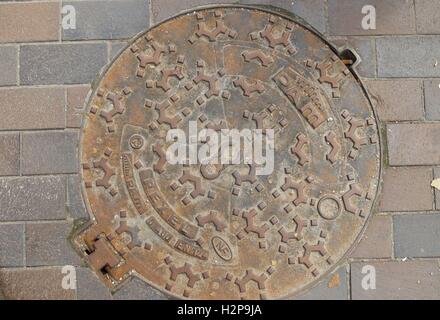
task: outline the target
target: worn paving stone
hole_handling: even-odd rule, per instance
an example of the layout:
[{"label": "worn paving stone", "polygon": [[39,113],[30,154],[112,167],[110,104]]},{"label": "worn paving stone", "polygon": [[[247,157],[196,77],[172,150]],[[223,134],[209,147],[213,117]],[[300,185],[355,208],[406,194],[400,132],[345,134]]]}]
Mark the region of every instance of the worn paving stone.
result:
[{"label": "worn paving stone", "polygon": [[17,77],[18,57],[17,53],[18,51],[17,47],[13,46],[0,46],[0,86],[15,85],[17,82]]},{"label": "worn paving stone", "polygon": [[305,293],[295,298],[295,300],[348,300],[347,275],[346,266],[342,266],[335,272],[319,284]]},{"label": "worn paving stone", "polygon": [[153,17],[153,22],[157,23],[182,11],[198,6],[214,4],[232,4],[237,3],[244,4],[267,5],[278,7],[292,12],[306,20],[310,24],[319,31],[323,33],[326,31],[326,24],[324,4],[323,0],[299,0],[295,1],[279,0],[243,0],[239,1],[229,0],[224,0],[220,1],[214,0],[151,0],[152,13]]},{"label": "worn paving stone", "polygon": [[428,167],[405,167],[399,168],[390,167],[385,170],[383,178],[383,188],[380,197],[379,210],[383,212],[416,211],[425,211],[433,209],[433,200],[432,189],[430,185],[432,180],[432,169]]},{"label": "worn paving stone", "polygon": [[440,135],[440,123],[429,123],[409,124],[404,123],[400,124],[387,124],[387,138],[388,146],[389,164],[393,166],[418,165],[431,165],[440,164],[440,148],[438,148],[438,144]]},{"label": "worn paving stone", "polygon": [[[401,261],[385,262],[351,263],[351,293],[352,299],[357,300],[365,299],[368,300],[387,300],[391,299],[414,300],[431,300],[440,298],[440,269],[438,260],[420,260],[414,261],[399,262]],[[376,289],[364,290],[362,286],[362,279],[367,275],[361,271],[366,264],[375,267],[376,279]]]},{"label": "worn paving stone", "polygon": [[22,136],[22,170],[24,174],[43,174],[66,173],[75,173],[78,171],[77,156],[77,148],[79,136],[77,131],[46,131],[44,132],[24,132]]},{"label": "worn paving stone", "polygon": [[151,0],[152,23],[156,24],[168,18],[177,14],[182,11],[199,6],[214,4],[225,4],[237,2],[233,0]]},{"label": "worn paving stone", "polygon": [[0,176],[15,175],[19,175],[20,167],[20,138],[18,133],[0,133]]},{"label": "worn paving stone", "polygon": [[21,47],[20,56],[20,83],[23,85],[38,85],[61,84],[87,84],[94,80],[103,66],[107,63],[107,45],[104,43],[80,43],[76,44],[53,44],[31,45],[25,45]]},{"label": "worn paving stone", "polygon": [[76,268],[77,286],[77,300],[111,300],[112,296],[109,290],[91,270],[87,268],[82,267]]},{"label": "worn paving stone", "polygon": [[89,215],[86,210],[81,193],[80,187],[81,183],[79,175],[69,175],[67,178],[67,207],[71,218],[76,219],[88,219]]},{"label": "worn paving stone", "polygon": [[[375,35],[398,34],[414,34],[416,30],[415,27],[415,16],[414,5],[412,1],[404,0],[371,0],[367,1],[363,0],[328,0],[329,31],[331,35]],[[362,8],[366,5],[373,5],[376,9],[376,29],[364,30],[362,27],[362,19],[366,16],[362,12]]]},{"label": "worn paving stone", "polygon": [[28,223],[26,226],[26,262],[27,266],[49,266],[53,265],[57,266],[72,265],[78,265],[81,261],[79,257],[69,243],[68,238],[72,229],[72,224],[68,222],[45,222],[43,223]]},{"label": "worn paving stone", "polygon": [[[364,81],[370,94],[379,117],[380,121],[397,121],[420,120],[424,120],[422,83],[418,80],[397,79],[395,80],[370,80]],[[401,98],[405,96],[405,100]]]},{"label": "worn paving stone", "polygon": [[42,176],[40,177],[32,177],[6,178],[0,179],[0,221],[21,221],[66,219],[65,204],[66,184],[64,176]]},{"label": "worn paving stone", "polygon": [[426,36],[422,37],[410,36],[408,37],[381,37],[376,39],[377,58],[378,68],[378,77],[440,77],[440,36]]},{"label": "worn paving stone", "polygon": [[376,75],[376,63],[375,42],[374,38],[370,37],[331,37],[330,39],[331,43],[340,49],[347,47],[355,50],[357,54],[361,57],[361,62],[356,66],[356,70],[361,77],[374,78]]},{"label": "worn paving stone", "polygon": [[417,33],[422,34],[440,34],[440,2],[436,0],[415,0],[416,15],[416,19]]},{"label": "worn paving stone", "polygon": [[32,42],[58,40],[59,34],[59,4],[55,2],[51,3],[40,2],[38,3],[0,3],[0,43],[5,42]]},{"label": "worn paving stone", "polygon": [[60,267],[50,267],[48,268],[7,269],[0,269],[0,287],[2,288],[5,299],[16,300],[71,300],[75,299],[75,290],[66,290],[62,288],[62,279],[64,276]]},{"label": "worn paving stone", "polygon": [[440,257],[440,215],[436,213],[434,214],[414,214],[396,215],[393,217],[394,229],[394,248],[396,257],[422,257],[426,258],[433,257]]},{"label": "worn paving stone", "polygon": [[149,27],[149,5],[148,0],[122,0],[118,1],[87,1],[63,2],[63,5],[71,5],[76,9],[77,22],[76,29],[71,29],[63,30],[63,40],[80,40],[103,39],[119,39],[130,38]]},{"label": "worn paving stone", "polygon": [[426,120],[440,120],[440,80],[425,80],[424,83],[425,110],[426,114]]},{"label": "worn paving stone", "polygon": [[24,224],[0,224],[0,267],[17,267],[24,266]]},{"label": "worn paving stone", "polygon": [[320,0],[298,0],[294,1],[286,0],[240,0],[240,4],[250,4],[265,5],[269,5],[281,8],[292,12],[302,18],[312,26],[316,29],[322,33],[326,32],[325,3],[324,1]]},{"label": "worn paving stone", "polygon": [[67,94],[66,121],[66,126],[70,128],[78,128],[81,126],[81,122],[84,114],[84,110],[86,105],[86,98],[88,93],[90,89],[90,86],[87,85],[83,86],[75,86],[66,88]]},{"label": "worn paving stone", "polygon": [[118,53],[122,51],[127,45],[127,43],[125,42],[112,42],[110,45],[110,50],[109,59],[111,60],[115,57],[116,57]]},{"label": "worn paving stone", "polygon": [[0,110],[2,110],[2,115],[0,118],[0,130],[6,130],[37,129],[60,128],[64,128],[65,124],[65,106],[64,89],[51,87],[49,88],[0,88]]},{"label": "worn paving stone", "polygon": [[393,225],[391,216],[374,215],[371,219],[358,245],[350,256],[352,258],[364,259],[377,258],[391,258],[393,249],[392,236]]},{"label": "worn paving stone", "polygon": [[141,280],[133,276],[133,279],[129,280],[124,286],[113,295],[113,299],[118,300],[166,300],[168,299],[164,294],[157,290],[153,288]]}]

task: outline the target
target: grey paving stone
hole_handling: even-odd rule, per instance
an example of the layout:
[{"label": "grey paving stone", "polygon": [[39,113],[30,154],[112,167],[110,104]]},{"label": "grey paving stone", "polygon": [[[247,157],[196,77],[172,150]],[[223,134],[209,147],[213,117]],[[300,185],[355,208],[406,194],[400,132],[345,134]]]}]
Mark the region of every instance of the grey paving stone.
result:
[{"label": "grey paving stone", "polygon": [[416,20],[417,32],[420,34],[440,34],[440,2],[436,0],[415,0],[416,12]]},{"label": "grey paving stone", "polygon": [[[416,30],[415,25],[415,14],[413,1],[403,0],[367,0],[328,0],[329,31],[331,35],[375,35],[398,34],[415,34]],[[362,8],[366,5],[373,5],[376,9],[376,29],[364,30],[362,27],[362,20],[365,16],[362,12]]]},{"label": "grey paving stone", "polygon": [[17,77],[18,57],[17,53],[18,51],[17,47],[13,46],[0,46],[0,86],[13,85],[17,84]]},{"label": "grey paving stone", "polygon": [[60,15],[59,8],[59,4],[55,2],[47,2],[31,3],[0,3],[0,43],[5,42],[22,42],[49,41],[58,40],[59,34],[59,19]]},{"label": "grey paving stone", "polygon": [[26,262],[27,266],[55,266],[78,265],[82,262],[72,247],[68,239],[72,229],[72,224],[68,222],[46,222],[42,223],[30,223],[26,224]]},{"label": "grey paving stone", "polygon": [[298,0],[294,1],[286,0],[240,0],[240,4],[248,4],[269,5],[281,8],[289,11],[294,13],[302,18],[312,26],[316,29],[322,33],[326,32],[325,3],[324,1],[320,0]]},{"label": "grey paving stone", "polygon": [[177,14],[182,11],[190,9],[199,6],[214,4],[226,4],[230,3],[239,2],[236,0],[151,0],[152,22],[156,24],[159,22]]},{"label": "grey paving stone", "polygon": [[76,268],[77,286],[77,300],[111,300],[112,296],[109,290],[91,270],[87,268],[79,267],[81,268]]},{"label": "grey paving stone", "polygon": [[392,218],[391,216],[373,215],[359,243],[352,254],[349,256],[352,258],[364,259],[377,258],[392,258],[393,244],[392,235],[393,229]]},{"label": "grey paving stone", "polygon": [[4,178],[0,180],[0,221],[21,221],[65,219],[66,215],[65,208],[65,202],[66,186],[65,178],[60,176],[42,176],[36,177]]},{"label": "grey paving stone", "polygon": [[165,300],[168,298],[164,294],[153,288],[138,278],[134,277],[134,278],[130,280],[112,296],[116,300]]},{"label": "grey paving stone", "polygon": [[127,46],[127,43],[125,42],[112,42],[110,45],[110,50],[109,59],[111,60],[122,50]]},{"label": "grey paving stone", "polygon": [[388,80],[369,80],[365,81],[376,110],[380,121],[398,121],[423,120],[424,116],[423,97],[422,82],[419,80],[397,79],[392,79]]},{"label": "grey paving stone", "polygon": [[65,128],[65,113],[64,90],[61,88],[22,88],[18,87],[14,88],[0,88],[0,108],[2,115],[0,118],[0,129],[5,130],[37,129],[60,128]]},{"label": "grey paving stone", "polygon": [[70,217],[74,219],[88,219],[89,217],[85,207],[81,193],[80,186],[81,186],[80,179],[78,175],[69,175],[67,178],[67,206],[69,213]]},{"label": "grey paving stone", "polygon": [[426,258],[433,257],[440,257],[440,214],[434,213],[436,214],[414,214],[396,215],[393,217],[394,229],[394,248],[396,257],[422,257]]},{"label": "grey paving stone", "polygon": [[70,289],[66,290],[62,288],[62,280],[64,276],[60,267],[49,267],[47,268],[8,269],[0,269],[0,281],[5,299],[16,300],[71,300],[75,299],[75,290]]},{"label": "grey paving stone", "polygon": [[424,92],[425,102],[426,120],[440,120],[440,80],[424,80]]},{"label": "grey paving stone", "polygon": [[409,37],[382,37],[376,39],[377,58],[378,68],[378,77],[440,77],[440,36],[431,36],[419,37],[411,36]]},{"label": "grey paving stone", "polygon": [[146,30],[149,26],[149,5],[148,0],[122,0],[120,1],[87,1],[63,2],[63,5],[72,5],[76,11],[76,18],[77,22],[76,29],[71,29],[63,30],[63,40],[80,40],[103,39],[119,39],[130,38],[143,30]]},{"label": "grey paving stone", "polygon": [[[438,260],[420,260],[416,261],[410,261],[402,262],[398,261],[386,262],[373,262],[351,263],[351,293],[352,299],[357,300],[365,299],[370,300],[385,300],[396,299],[409,300],[440,299],[440,269]],[[367,265],[374,266],[376,277],[376,289],[365,290],[362,286],[362,279],[370,273],[362,269]]]},{"label": "grey paving stone", "polygon": [[24,266],[24,224],[0,224],[0,267],[17,267]]},{"label": "grey paving stone", "polygon": [[53,44],[31,45],[25,45],[21,47],[20,56],[20,83],[26,85],[70,84],[87,84],[96,78],[100,70],[107,62],[107,45],[104,43],[79,43],[77,44]]},{"label": "grey paving stone", "polygon": [[432,168],[428,167],[390,167],[385,170],[383,177],[383,186],[379,203],[379,210],[383,212],[420,211],[433,210],[433,200],[432,189],[430,185],[433,177]]},{"label": "grey paving stone", "polygon": [[14,175],[18,175],[20,170],[20,139],[18,133],[2,133],[0,136],[0,176]]},{"label": "grey paving stone", "polygon": [[333,37],[329,39],[334,45],[340,49],[347,47],[353,49],[361,58],[361,62],[356,66],[356,70],[361,77],[375,78],[376,74],[376,60],[375,43],[375,39],[371,37]]},{"label": "grey paving stone", "polygon": [[22,136],[22,170],[24,174],[41,174],[64,173],[75,173],[78,171],[77,156],[77,148],[79,136],[77,131],[47,131],[45,132],[24,132]]},{"label": "grey paving stone", "polygon": [[348,300],[347,275],[346,266],[343,266],[336,271],[336,272],[329,276],[321,283],[316,286],[307,292],[297,297],[296,300]]},{"label": "grey paving stone", "polygon": [[90,89],[90,85],[85,85],[83,86],[71,86],[66,89],[67,96],[66,119],[66,126],[70,128],[79,128],[81,125],[85,107],[86,103],[86,98],[88,93]]},{"label": "grey paving stone", "polygon": [[387,124],[387,131],[388,150],[389,158],[389,164],[393,166],[420,165],[433,165],[440,164],[440,150],[438,147],[438,143],[440,135],[440,123],[410,123],[412,124],[402,123],[400,124]]}]

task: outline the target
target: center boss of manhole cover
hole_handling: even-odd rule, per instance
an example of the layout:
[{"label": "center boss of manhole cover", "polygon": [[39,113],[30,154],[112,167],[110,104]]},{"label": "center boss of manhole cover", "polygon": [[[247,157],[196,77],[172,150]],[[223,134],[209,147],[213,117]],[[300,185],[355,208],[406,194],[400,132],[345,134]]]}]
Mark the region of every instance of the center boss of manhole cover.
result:
[{"label": "center boss of manhole cover", "polygon": [[[75,242],[86,256],[90,265],[109,287],[116,288],[133,274],[173,296],[210,299],[277,298],[293,295],[309,287],[334,267],[356,242],[372,209],[377,192],[380,173],[380,148],[376,121],[370,104],[357,80],[331,48],[318,36],[291,18],[256,8],[226,6],[197,10],[166,21],[138,37],[108,68],[90,99],[88,112],[82,134],[81,156],[84,194],[94,222],[76,238]],[[258,170],[269,163],[206,163],[174,164],[167,159],[167,153],[175,141],[166,137],[173,128],[190,135],[195,126],[197,131],[208,128],[218,133],[223,129],[236,129],[240,132],[261,130],[264,137],[271,129],[275,144],[264,151],[274,155],[273,170],[258,175]],[[181,145],[186,151],[195,145],[197,150],[212,140],[199,138]]]}]

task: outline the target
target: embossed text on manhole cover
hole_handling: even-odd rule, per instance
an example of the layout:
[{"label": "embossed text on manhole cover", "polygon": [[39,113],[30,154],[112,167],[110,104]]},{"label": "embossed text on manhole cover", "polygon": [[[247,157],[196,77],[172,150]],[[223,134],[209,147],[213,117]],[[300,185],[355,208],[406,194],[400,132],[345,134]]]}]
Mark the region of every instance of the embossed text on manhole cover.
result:
[{"label": "embossed text on manhole cover", "polygon": [[[317,35],[289,17],[250,7],[223,6],[192,11],[158,25],[137,38],[120,54],[103,75],[91,96],[82,132],[81,155],[83,192],[88,209],[94,218],[91,225],[76,237],[75,242],[93,269],[108,286],[116,289],[133,274],[172,296],[199,299],[218,299],[281,298],[296,294],[310,287],[339,263],[358,239],[374,206],[380,174],[380,147],[377,126],[371,106],[356,78],[330,47]],[[191,123],[198,130],[208,128],[220,133],[224,129],[274,130],[274,167],[269,174],[257,174],[257,164],[172,164],[166,156],[171,142],[166,135],[173,129],[190,130]],[[204,142],[196,141],[196,148]],[[185,151],[192,142],[184,145]]]}]

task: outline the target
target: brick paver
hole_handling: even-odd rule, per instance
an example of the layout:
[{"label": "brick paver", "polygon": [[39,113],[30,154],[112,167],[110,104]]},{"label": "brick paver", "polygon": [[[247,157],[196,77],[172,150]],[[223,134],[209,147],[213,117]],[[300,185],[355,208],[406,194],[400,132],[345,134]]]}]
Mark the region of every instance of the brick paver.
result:
[{"label": "brick paver", "polygon": [[23,133],[22,152],[22,170],[24,174],[43,174],[66,173],[76,173],[78,170],[77,157],[78,135],[77,131],[48,131],[46,132],[27,132]]},{"label": "brick paver", "polygon": [[65,208],[65,178],[61,176],[42,176],[38,177],[0,178],[0,221],[22,221],[63,219],[66,217]]},{"label": "brick paver", "polygon": [[51,41],[59,39],[59,4],[55,2],[52,3],[45,2],[41,3],[0,3],[0,43],[5,42],[26,42]]},{"label": "brick paver", "polygon": [[297,297],[296,299],[301,300],[348,300],[348,290],[347,271],[347,267],[344,265],[330,275],[320,283],[307,292]]},{"label": "brick paver", "polygon": [[440,54],[438,48],[440,48],[440,36],[427,36],[423,37],[417,36],[410,36],[408,37],[381,37],[376,39],[378,74],[379,77],[440,77]]},{"label": "brick paver", "polygon": [[440,215],[436,213],[437,214],[423,214],[397,215],[393,217],[394,225],[394,242],[395,256],[403,258],[406,257],[440,257]]},{"label": "brick paver", "polygon": [[65,222],[44,222],[40,223],[30,223],[26,224],[26,266],[53,266],[78,265],[81,260],[71,246],[67,238],[67,237],[72,229],[72,224]]},{"label": "brick paver", "polygon": [[430,185],[433,177],[432,170],[431,168],[421,167],[406,167],[402,168],[387,168],[383,177],[383,188],[379,203],[379,210],[386,212],[413,211],[424,211],[433,209],[433,193]]},{"label": "brick paver", "polygon": [[58,267],[49,267],[45,268],[10,269],[0,269],[0,281],[5,299],[20,300],[74,300],[76,294],[75,290],[66,290],[62,288],[62,281],[64,274],[62,274],[62,268]]},{"label": "brick paver", "polygon": [[14,175],[18,175],[20,171],[20,137],[18,133],[0,133],[0,150],[3,150],[0,154],[0,175],[5,176]]},{"label": "brick paver", "polygon": [[331,37],[330,39],[335,46],[341,49],[349,48],[354,50],[361,58],[361,62],[356,68],[356,70],[361,77],[374,78],[376,75],[376,61],[375,42],[374,38],[370,37]]},{"label": "brick paver", "polygon": [[164,295],[164,294],[153,288],[137,278],[132,278],[129,282],[125,284],[123,288],[115,293],[112,297],[116,300],[166,300],[168,297]]},{"label": "brick paver", "polygon": [[13,85],[17,84],[17,77],[18,55],[18,48],[15,46],[0,46],[0,86]]},{"label": "brick paver", "polygon": [[387,125],[387,136],[389,160],[389,164],[397,166],[412,165],[433,165],[440,164],[440,148],[438,148],[438,144],[440,133],[440,123],[419,123],[417,124],[391,124]]},{"label": "brick paver", "polygon": [[393,249],[392,230],[393,232],[393,221],[391,216],[374,215],[371,219],[359,243],[350,257],[353,258],[369,259],[374,258],[391,258]]},{"label": "brick paver", "polygon": [[0,224],[0,267],[24,267],[24,231],[25,227],[24,224]]},{"label": "brick paver", "polygon": [[[432,178],[440,178],[439,124],[440,110],[440,2],[436,0],[240,0],[101,0],[63,1],[76,8],[77,30],[61,30],[60,0],[45,1],[0,1],[0,284],[6,299],[167,299],[164,295],[135,277],[112,296],[90,269],[84,267],[68,241],[74,221],[89,219],[81,194],[77,160],[79,132],[87,94],[98,73],[127,43],[127,39],[153,24],[192,7],[215,3],[248,3],[277,6],[296,14],[327,36],[339,48],[347,46],[355,49],[362,59],[357,69],[371,95],[383,134],[384,162],[383,186],[377,209],[357,247],[349,257],[350,269],[343,265],[318,285],[302,295],[300,299],[440,299],[440,277],[439,273],[440,239],[440,191],[431,187]],[[61,289],[61,267],[67,264],[76,265],[78,290]],[[362,6],[375,5],[377,16],[377,30],[361,29]],[[362,289],[362,267],[367,264],[376,267],[376,290]]]},{"label": "brick paver", "polygon": [[82,43],[80,44],[54,44],[32,45],[25,45],[21,47],[20,56],[20,83],[24,85],[74,84],[86,84],[94,80],[101,69],[107,62],[107,45],[102,43]]},{"label": "brick paver", "polygon": [[416,20],[417,32],[420,34],[440,34],[440,2],[436,0],[415,0],[416,16]]},{"label": "brick paver", "polygon": [[82,267],[76,268],[76,272],[77,282],[76,281],[77,288],[77,300],[111,300],[112,296],[109,290],[100,280],[93,271],[87,268]]},{"label": "brick paver", "polygon": [[[367,0],[328,0],[328,14],[329,18],[330,34],[335,35],[363,35],[408,34],[415,34],[415,16],[414,5],[412,1],[402,0]],[[376,20],[377,28],[374,30],[364,30],[361,23],[364,16],[361,9],[366,5],[373,5],[376,9]]]},{"label": "brick paver", "polygon": [[130,38],[146,28],[149,23],[149,7],[148,0],[120,0],[118,1],[110,1],[103,5],[102,1],[63,2],[63,5],[74,5],[78,17],[76,29],[68,29],[63,31],[63,40],[119,39]]},{"label": "brick paver", "polygon": [[[419,120],[423,120],[424,114],[422,87],[422,82],[418,80],[413,80],[398,79],[394,80],[369,80],[365,82],[375,105],[380,121],[398,121]],[[407,98],[402,99],[402,95]]]},{"label": "brick paver", "polygon": [[[402,299],[407,300],[430,299],[440,299],[440,269],[438,260],[420,260],[416,261],[410,261],[402,262],[398,261],[386,262],[373,262],[351,263],[351,293],[352,299],[373,299],[377,300],[384,299]],[[376,281],[376,289],[365,290],[362,286],[362,280],[368,273],[364,266],[373,266],[375,269]]]},{"label": "brick paver", "polygon": [[424,80],[424,90],[426,118],[428,120],[440,120],[440,80]]},{"label": "brick paver", "polygon": [[55,128],[65,128],[65,123],[64,90],[55,87],[25,88],[18,87],[14,88],[0,88],[0,110],[2,110],[2,115],[0,118],[0,130],[40,129]]},{"label": "brick paver", "polygon": [[74,86],[66,88],[67,92],[66,121],[66,126],[69,128],[79,128],[81,125],[82,117],[84,113],[87,95],[90,90],[90,85],[84,85],[82,86]]}]

